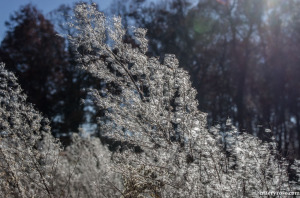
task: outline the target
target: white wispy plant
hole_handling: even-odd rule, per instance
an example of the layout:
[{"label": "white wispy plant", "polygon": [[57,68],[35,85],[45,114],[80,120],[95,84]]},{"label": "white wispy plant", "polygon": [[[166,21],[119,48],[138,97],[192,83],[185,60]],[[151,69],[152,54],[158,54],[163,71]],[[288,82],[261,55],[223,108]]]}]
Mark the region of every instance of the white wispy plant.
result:
[{"label": "white wispy plant", "polygon": [[[146,29],[131,28],[136,43],[134,47],[123,39],[128,30],[122,28],[121,19],[117,17],[107,20],[103,14],[96,9],[96,5],[80,4],[75,9],[75,19],[71,25],[76,28],[77,34],[70,38],[78,59],[78,64],[84,69],[105,82],[103,89],[90,91],[95,103],[104,114],[99,119],[101,134],[120,143],[120,149],[113,153],[103,146],[98,138],[81,135],[73,135],[72,144],[63,150],[58,141],[52,137],[48,121],[26,101],[26,97],[13,74],[4,68],[4,63],[0,64],[0,197],[119,197],[130,198],[141,197],[257,197],[259,192],[272,191],[284,192],[299,191],[299,182],[289,180],[288,169],[300,177],[299,160],[291,165],[279,156],[274,141],[264,142],[251,135],[238,132],[229,119],[223,127],[207,127],[206,114],[198,110],[195,90],[191,85],[188,73],[179,67],[178,61],[174,55],[165,55],[162,62],[159,58],[147,56]],[[273,133],[267,130],[268,134]]]},{"label": "white wispy plant", "polygon": [[32,105],[26,102],[26,97],[18,83],[14,74],[6,70],[3,63],[0,63],[0,169],[0,196],[5,198],[14,197],[18,198],[41,197],[119,197],[121,189],[120,179],[114,172],[110,171],[110,154],[108,150],[104,148],[99,139],[74,135],[71,145],[64,150],[61,147],[60,143],[52,136],[49,121],[42,116]]},{"label": "white wispy plant", "polygon": [[35,110],[32,105],[26,102],[26,95],[22,93],[22,90],[17,82],[17,80],[13,73],[9,72],[4,68],[4,64],[0,62],[0,139],[0,171],[1,175],[0,180],[0,190],[3,197],[33,197],[37,195],[44,196],[50,196],[54,183],[54,176],[57,169],[57,157],[60,150],[60,146],[52,136],[50,132],[49,121],[43,118],[40,113]]},{"label": "white wispy plant", "polygon": [[[99,123],[102,135],[123,143],[122,151],[115,153],[113,170],[122,174],[124,181],[123,197],[238,197],[242,196],[249,197],[257,196],[258,192],[271,190],[282,191],[292,191],[293,187],[288,181],[287,163],[279,159],[276,153],[274,143],[264,143],[249,134],[238,134],[235,128],[229,124],[226,138],[221,130],[216,127],[207,130],[206,114],[198,110],[195,90],[191,85],[188,73],[179,67],[178,61],[174,55],[165,55],[163,61],[156,57],[150,57],[146,56],[147,48],[146,30],[139,28],[130,29],[138,47],[134,47],[123,39],[128,30],[123,28],[119,16],[107,20],[102,12],[97,11],[96,5],[80,4],[75,9],[75,21],[70,25],[77,29],[77,35],[69,38],[78,56],[78,64],[84,69],[105,82],[107,84],[100,90],[91,89],[90,93],[99,109],[105,111],[105,115],[99,118]],[[140,148],[141,152],[135,152],[135,148]]]}]

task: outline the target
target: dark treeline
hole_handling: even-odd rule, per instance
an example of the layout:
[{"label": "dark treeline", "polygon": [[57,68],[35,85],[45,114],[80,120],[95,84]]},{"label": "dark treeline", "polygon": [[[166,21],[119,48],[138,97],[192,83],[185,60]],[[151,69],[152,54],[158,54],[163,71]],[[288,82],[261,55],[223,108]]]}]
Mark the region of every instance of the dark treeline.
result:
[{"label": "dark treeline", "polygon": [[70,43],[63,36],[74,34],[75,30],[66,25],[72,13],[72,9],[67,6],[61,6],[50,14],[51,21],[45,18],[42,13],[33,6],[29,4],[22,7],[19,11],[14,13],[6,24],[8,30],[1,44],[0,51],[0,59],[6,63],[6,67],[15,73],[18,78],[21,85],[28,97],[28,101],[34,104],[36,108],[51,120],[52,131],[55,136],[60,137],[64,144],[69,144],[69,135],[73,132],[78,132],[79,128],[85,127],[82,125],[89,122],[96,123],[91,113],[92,109],[89,104],[83,104],[82,99],[88,99],[87,92],[84,88],[92,86],[97,87],[97,81],[82,70],[76,68],[76,58],[71,48]]},{"label": "dark treeline", "polygon": [[[300,157],[300,0],[283,1],[277,0],[272,1],[264,0],[239,0],[225,1],[201,0],[197,1],[177,0],[164,1],[156,4],[143,0],[115,0],[110,13],[122,16],[124,27],[133,25],[149,29],[147,35],[150,41],[149,55],[158,56],[162,54],[171,53],[177,56],[182,66],[189,71],[194,86],[198,92],[199,109],[209,114],[208,124],[212,125],[223,124],[229,116],[240,131],[255,134],[264,140],[269,138],[262,133],[265,128],[270,128],[278,143],[278,147],[282,154],[291,158]],[[28,100],[35,104],[37,108],[52,120],[52,127],[57,134],[75,132],[87,122],[94,124],[95,113],[91,103],[81,104],[81,98],[89,99],[83,87],[90,87],[101,86],[101,82],[97,82],[90,76],[75,67],[76,58],[67,40],[56,34],[75,34],[77,31],[65,25],[72,13],[72,9],[64,5],[52,12],[48,20],[34,7],[30,5],[23,7],[20,11],[15,13],[7,24],[8,31],[0,46],[0,57],[12,71],[16,73],[24,90],[28,95]],[[135,41],[130,38],[126,37],[127,41],[136,45]]]}]

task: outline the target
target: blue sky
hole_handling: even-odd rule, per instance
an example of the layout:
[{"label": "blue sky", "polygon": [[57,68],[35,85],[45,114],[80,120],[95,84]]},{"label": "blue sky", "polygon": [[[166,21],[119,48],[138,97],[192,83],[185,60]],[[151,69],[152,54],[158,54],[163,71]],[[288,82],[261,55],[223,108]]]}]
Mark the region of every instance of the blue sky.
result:
[{"label": "blue sky", "polygon": [[[2,40],[6,32],[5,21],[8,21],[11,14],[12,14],[20,9],[20,6],[25,5],[29,3],[31,3],[34,5],[45,15],[51,11],[57,8],[62,4],[72,5],[74,2],[78,2],[78,0],[27,0],[0,0],[0,41]],[[103,10],[109,7],[109,5],[114,1],[112,0],[93,0],[93,2],[96,2],[99,6],[100,10]]]}]

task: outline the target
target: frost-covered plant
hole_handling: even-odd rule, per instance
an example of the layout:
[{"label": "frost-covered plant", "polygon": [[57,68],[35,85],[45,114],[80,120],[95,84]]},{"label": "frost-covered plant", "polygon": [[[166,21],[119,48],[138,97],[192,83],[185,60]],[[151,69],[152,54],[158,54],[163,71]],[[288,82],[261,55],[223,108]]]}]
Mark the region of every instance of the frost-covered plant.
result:
[{"label": "frost-covered plant", "polygon": [[[187,72],[178,67],[178,62],[174,55],[166,55],[162,63],[158,58],[149,58],[145,55],[147,48],[146,29],[133,28],[134,37],[138,45],[138,49],[123,41],[126,30],[122,27],[120,17],[107,21],[102,13],[98,12],[95,5],[80,4],[75,8],[76,22],[73,24],[78,31],[78,36],[70,38],[77,52],[79,64],[85,69],[106,82],[106,86],[100,90],[90,90],[95,102],[101,110],[105,110],[104,116],[99,119],[102,134],[122,143],[123,148],[112,156],[97,138],[74,135],[72,144],[63,151],[58,143],[51,135],[49,124],[30,104],[26,103],[26,98],[12,73],[7,71],[1,62],[0,67],[0,191],[2,197],[154,197],[255,197],[259,191],[299,191],[299,183],[289,181],[287,161],[281,160],[276,151],[276,145],[272,142],[263,142],[249,134],[239,134],[229,121],[226,124],[227,132],[217,127],[207,128],[206,114],[197,110],[196,91],[192,88]],[[291,166],[299,177],[299,161]],[[119,174],[123,177],[121,181]]]},{"label": "frost-covered plant", "polygon": [[1,194],[5,197],[33,197],[37,195],[42,196],[51,196],[53,188],[57,162],[57,157],[60,150],[59,145],[51,135],[50,131],[49,122],[41,116],[41,114],[34,109],[31,104],[26,103],[26,98],[17,82],[16,78],[14,74],[5,70],[3,62],[0,65],[0,148],[0,171],[1,175],[0,180],[0,188]]},{"label": "frost-covered plant", "polygon": [[[40,113],[35,110],[32,105],[27,103],[25,94],[23,94],[21,89],[14,74],[5,70],[4,66],[1,62],[0,67],[0,168],[0,197],[105,197],[115,197],[119,195],[121,190],[119,177],[110,171],[110,153],[104,147],[98,139],[93,138],[74,136],[73,140],[73,144],[64,150],[62,150],[59,143],[52,137],[48,121],[42,117]],[[113,186],[110,181],[114,182]]]},{"label": "frost-covered plant", "polygon": [[[123,174],[124,184],[123,197],[236,197],[245,196],[250,197],[257,196],[257,192],[270,190],[283,191],[293,191],[288,181],[287,164],[277,158],[273,143],[263,143],[253,136],[242,134],[237,134],[235,128],[228,124],[232,128],[226,138],[222,134],[218,128],[207,129],[206,114],[197,110],[196,91],[192,87],[187,72],[178,67],[178,61],[174,55],[165,55],[163,63],[157,57],[146,57],[147,48],[146,29],[132,28],[135,40],[138,44],[137,49],[122,40],[127,32],[122,26],[121,19],[117,17],[107,21],[103,13],[97,11],[95,5],[80,4],[75,8],[75,21],[72,25],[78,30],[77,35],[70,38],[77,53],[79,64],[90,73],[106,82],[106,86],[100,90],[90,90],[95,102],[100,109],[105,111],[105,115],[99,119],[102,134],[121,142],[128,147],[121,152],[117,152],[114,157],[114,171]],[[135,152],[133,148],[140,148],[142,152]]]},{"label": "frost-covered plant", "polygon": [[120,176],[114,172],[109,170],[111,169],[110,153],[107,148],[104,147],[98,138],[88,137],[81,137],[75,133],[72,138],[72,143],[66,150],[61,153],[61,163],[59,175],[57,181],[58,190],[56,193],[63,197],[89,197],[93,198],[100,197],[119,197],[122,191],[121,180]]},{"label": "frost-covered plant", "polygon": [[[235,192],[235,196],[238,196],[242,194],[247,196],[256,195],[252,192],[264,192],[297,191],[300,183],[299,182],[289,181],[288,169],[289,163],[282,158],[280,156],[276,149],[276,144],[274,141],[274,137],[270,137],[271,142],[264,142],[253,136],[247,133],[239,134],[236,128],[231,125],[230,119],[228,119],[226,125],[226,130],[220,130],[219,126],[213,127],[209,130],[213,134],[220,140],[222,150],[226,153],[226,164],[225,173],[231,176],[230,181],[240,190]],[[293,168],[297,171],[298,176],[300,176],[299,171],[299,166],[296,162]],[[271,130],[266,129],[267,133]]]}]

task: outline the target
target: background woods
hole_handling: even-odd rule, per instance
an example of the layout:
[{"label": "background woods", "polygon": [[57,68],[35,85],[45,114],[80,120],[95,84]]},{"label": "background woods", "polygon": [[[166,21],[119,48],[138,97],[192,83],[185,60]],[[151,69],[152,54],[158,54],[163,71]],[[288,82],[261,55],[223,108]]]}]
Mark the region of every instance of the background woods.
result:
[{"label": "background woods", "polygon": [[[298,0],[283,1],[275,0],[233,0],[223,4],[218,1],[204,0],[197,1],[177,0],[154,2],[142,0],[133,0],[121,1],[115,0],[109,13],[119,15],[123,18],[122,24],[126,27],[133,25],[148,28],[149,48],[148,55],[159,56],[166,53],[171,53],[177,56],[182,67],[189,71],[193,85],[198,92],[197,97],[200,110],[208,113],[208,125],[223,124],[228,117],[232,118],[234,124],[238,129],[258,136],[263,140],[267,140],[263,128],[271,128],[278,144],[278,149],[286,156],[290,158],[300,158],[300,140],[300,65],[300,34],[300,5]],[[41,112],[52,120],[53,133],[57,135],[78,131],[78,127],[90,128],[96,125],[95,117],[97,113],[90,100],[82,104],[80,98],[90,99],[83,88],[101,87],[105,85],[83,71],[74,69],[76,59],[69,42],[58,34],[75,34],[76,30],[65,25],[72,13],[72,9],[67,6],[62,6],[50,14],[47,20],[34,6],[27,5],[13,15],[7,24],[8,30],[1,44],[0,53],[2,61],[6,63],[8,69],[16,74],[29,99]],[[129,32],[129,36],[123,37],[126,42],[138,45]]]}]

